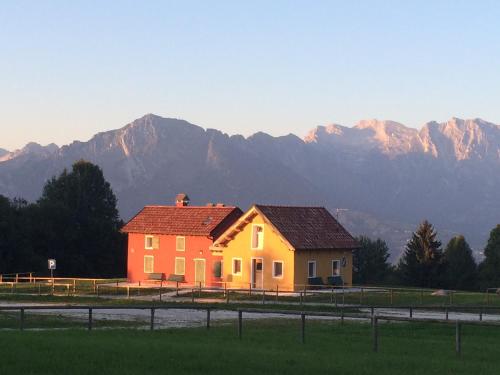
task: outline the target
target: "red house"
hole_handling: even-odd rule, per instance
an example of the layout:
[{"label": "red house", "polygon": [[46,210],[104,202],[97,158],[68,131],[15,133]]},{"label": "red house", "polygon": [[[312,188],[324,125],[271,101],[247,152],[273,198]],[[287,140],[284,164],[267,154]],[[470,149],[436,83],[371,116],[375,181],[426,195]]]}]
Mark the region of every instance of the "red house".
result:
[{"label": "red house", "polygon": [[189,206],[189,197],[185,194],[177,194],[175,206],[146,206],[123,227],[122,231],[128,234],[128,255],[127,276],[129,282],[136,282],[154,279],[171,279],[182,280],[189,284],[208,286],[219,286],[222,279],[222,256],[212,255],[209,248],[217,238],[239,218],[243,213],[239,208],[225,206],[221,204],[209,204],[205,206]]}]

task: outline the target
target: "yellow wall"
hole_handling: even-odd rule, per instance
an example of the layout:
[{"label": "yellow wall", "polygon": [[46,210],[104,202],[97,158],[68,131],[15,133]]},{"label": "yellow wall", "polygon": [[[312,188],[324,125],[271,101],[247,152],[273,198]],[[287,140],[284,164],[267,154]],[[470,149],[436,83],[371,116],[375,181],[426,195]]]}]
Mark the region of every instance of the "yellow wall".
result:
[{"label": "yellow wall", "polygon": [[307,284],[308,270],[308,261],[316,261],[316,277],[322,277],[324,283],[327,284],[327,277],[332,276],[332,260],[341,260],[345,255],[346,261],[346,266],[340,268],[340,273],[346,285],[352,285],[352,250],[304,250],[295,251],[295,279],[296,289],[305,284]]},{"label": "yellow wall", "polygon": [[[263,275],[264,283],[263,288],[268,289],[275,289],[277,285],[279,289],[286,290],[292,290],[294,282],[294,251],[289,250],[278,234],[274,232],[271,226],[264,222],[263,218],[258,215],[251,219],[250,223],[245,225],[239,233],[232,240],[228,242],[227,247],[223,249],[223,269],[224,279],[227,283],[228,288],[248,288],[251,281],[251,261],[252,257],[259,257],[263,258]],[[255,250],[251,249],[252,224],[264,224],[264,229],[263,250]],[[272,264],[273,260],[283,261],[283,279],[272,278]],[[232,261],[233,257],[242,258],[242,276],[232,275]]]}]

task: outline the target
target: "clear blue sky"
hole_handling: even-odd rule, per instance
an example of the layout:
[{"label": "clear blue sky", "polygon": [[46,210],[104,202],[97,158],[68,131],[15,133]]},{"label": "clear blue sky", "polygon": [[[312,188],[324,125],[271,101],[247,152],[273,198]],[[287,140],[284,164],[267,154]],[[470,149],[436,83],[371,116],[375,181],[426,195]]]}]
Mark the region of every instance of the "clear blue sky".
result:
[{"label": "clear blue sky", "polygon": [[301,136],[314,126],[334,122],[351,126],[363,118],[392,119],[417,128],[429,120],[444,121],[453,116],[471,118],[476,116],[500,124],[500,1],[171,1],[6,1],[0,1],[0,147],[15,149],[29,141],[66,143],[74,139],[87,140],[96,132],[120,127],[146,113],[182,118],[199,125],[247,135],[259,130],[279,135],[291,132]]}]

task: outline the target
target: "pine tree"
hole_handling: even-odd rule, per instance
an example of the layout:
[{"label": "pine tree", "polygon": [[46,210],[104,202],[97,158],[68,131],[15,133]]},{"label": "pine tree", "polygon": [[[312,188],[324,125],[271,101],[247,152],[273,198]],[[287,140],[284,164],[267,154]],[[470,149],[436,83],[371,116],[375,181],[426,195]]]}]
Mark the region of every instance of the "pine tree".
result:
[{"label": "pine tree", "polygon": [[462,290],[474,290],[477,286],[477,267],[473,257],[471,249],[464,237],[460,235],[455,237],[450,240],[444,252],[444,264],[445,268],[443,280],[446,287],[451,289]]},{"label": "pine tree", "polygon": [[438,287],[440,284],[440,272],[442,268],[442,259],[441,242],[437,240],[437,233],[432,225],[426,220],[421,223],[416,232],[413,233],[411,238],[408,242],[404,253],[398,264],[397,270],[402,283],[406,285],[425,287]]},{"label": "pine tree", "polygon": [[500,224],[491,230],[489,239],[486,247],[484,251],[485,258],[479,267],[479,271],[480,285],[482,289],[489,288],[495,288],[500,287]]},{"label": "pine tree", "polygon": [[356,239],[361,246],[353,252],[353,279],[354,283],[364,285],[381,283],[385,281],[390,273],[390,265],[387,261],[389,257],[389,250],[386,242],[380,239],[372,240],[364,235]]}]

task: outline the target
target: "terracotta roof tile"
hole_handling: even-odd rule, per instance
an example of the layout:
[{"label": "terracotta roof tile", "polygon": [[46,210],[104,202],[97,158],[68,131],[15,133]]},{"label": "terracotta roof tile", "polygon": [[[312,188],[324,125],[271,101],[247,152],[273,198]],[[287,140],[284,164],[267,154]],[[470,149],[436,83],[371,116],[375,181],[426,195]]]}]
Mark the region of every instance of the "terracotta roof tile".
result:
[{"label": "terracotta roof tile", "polygon": [[229,226],[242,215],[242,211],[236,207],[211,207],[187,206],[183,207],[169,206],[146,206],[122,228],[122,232],[129,233],[168,234],[173,235],[190,235],[211,236],[216,238]]},{"label": "terracotta roof tile", "polygon": [[345,249],[353,249],[358,247],[358,243],[351,235],[329,212],[325,207],[297,207],[256,205],[256,207],[276,228],[295,249],[330,249],[334,248]]}]

